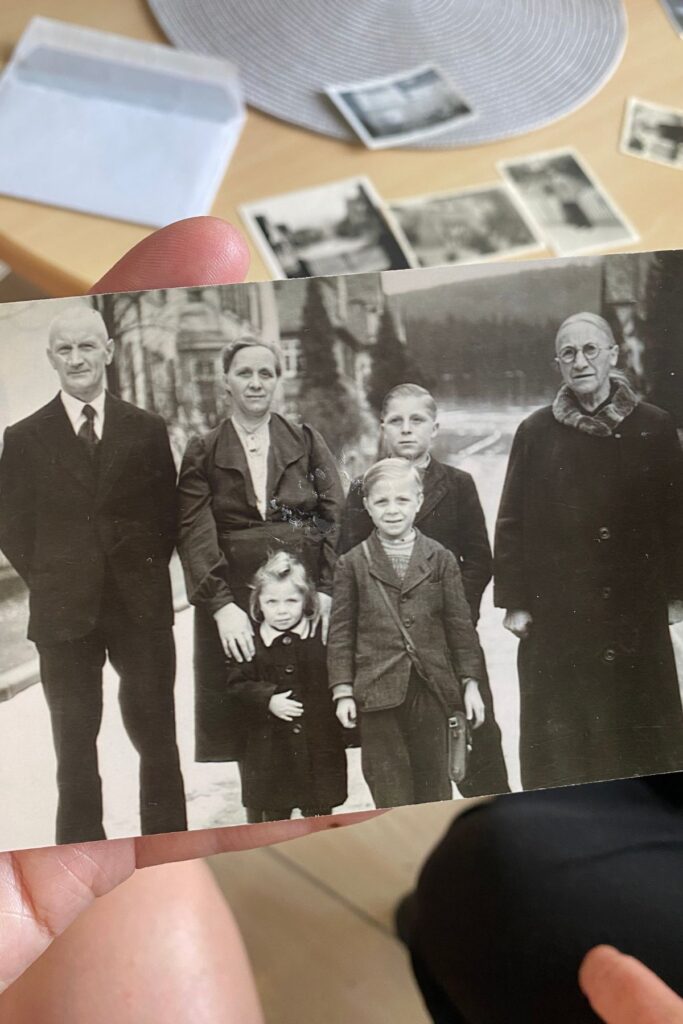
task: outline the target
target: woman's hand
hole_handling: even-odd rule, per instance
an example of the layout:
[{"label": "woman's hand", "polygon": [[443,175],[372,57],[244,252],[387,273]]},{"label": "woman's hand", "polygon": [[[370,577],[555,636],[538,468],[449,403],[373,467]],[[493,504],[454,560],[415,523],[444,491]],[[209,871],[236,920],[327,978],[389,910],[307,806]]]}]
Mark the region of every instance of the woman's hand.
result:
[{"label": "woman's hand", "polygon": [[588,952],[581,965],[579,973],[579,984],[596,1014],[607,1024],[683,1024],[683,1000],[656,975],[635,958],[623,954],[609,946],[598,946]]},{"label": "woman's hand", "polygon": [[520,639],[527,639],[530,633],[533,622],[533,618],[529,612],[525,610],[507,610],[503,622],[504,627]]},{"label": "woman's hand", "polygon": [[318,592],[318,600],[319,612],[313,629],[317,629],[318,622],[320,623],[321,631],[321,637],[323,644],[327,644],[327,639],[329,628],[330,616],[332,600],[331,596],[324,593]]},{"label": "woman's hand", "polygon": [[335,713],[342,726],[347,729],[351,729],[356,726],[357,718],[357,710],[355,700],[351,697],[342,697],[336,701]]},{"label": "woman's hand", "polygon": [[288,722],[303,715],[304,711],[303,705],[298,701],[291,698],[292,690],[274,694],[271,698],[268,705],[268,709],[273,715],[282,720]]},{"label": "woman's hand", "polygon": [[[97,897],[106,893],[129,877],[137,867],[202,857],[230,850],[247,849],[278,842],[342,824],[337,817],[317,817],[291,821],[117,840],[0,854],[0,994]],[[178,222],[148,236],[128,253],[95,285],[94,292],[120,291],[233,283],[243,280],[250,260],[247,246],[239,231],[217,218],[201,217]],[[345,816],[344,824],[373,817],[374,812]]]},{"label": "woman's hand", "polygon": [[683,600],[671,600],[668,605],[668,621],[670,625],[673,625],[683,621]]},{"label": "woman's hand", "polygon": [[463,699],[466,716],[469,722],[473,723],[473,728],[477,729],[484,723],[486,714],[483,700],[480,691],[478,682],[472,678],[466,681],[464,688]]},{"label": "woman's hand", "polygon": [[221,643],[226,654],[239,663],[252,661],[255,652],[253,626],[249,617],[237,604],[233,602],[220,608],[214,615]]}]

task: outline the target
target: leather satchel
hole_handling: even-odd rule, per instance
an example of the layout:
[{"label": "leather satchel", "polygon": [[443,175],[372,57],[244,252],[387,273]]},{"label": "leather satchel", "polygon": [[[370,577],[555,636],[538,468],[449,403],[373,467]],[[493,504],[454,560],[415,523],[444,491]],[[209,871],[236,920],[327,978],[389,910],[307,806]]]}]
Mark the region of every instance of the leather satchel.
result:
[{"label": "leather satchel", "polygon": [[[414,668],[443,709],[446,717],[448,732],[448,767],[450,780],[457,785],[466,779],[470,752],[472,748],[470,725],[464,711],[449,712],[441,694],[431,682],[424,668],[422,661],[409,633],[393,604],[383,584],[377,577],[373,577],[381,594],[388,611],[398,629],[403,641],[406,652]],[[364,557],[370,567],[372,562],[367,542],[363,540],[362,547]]]}]

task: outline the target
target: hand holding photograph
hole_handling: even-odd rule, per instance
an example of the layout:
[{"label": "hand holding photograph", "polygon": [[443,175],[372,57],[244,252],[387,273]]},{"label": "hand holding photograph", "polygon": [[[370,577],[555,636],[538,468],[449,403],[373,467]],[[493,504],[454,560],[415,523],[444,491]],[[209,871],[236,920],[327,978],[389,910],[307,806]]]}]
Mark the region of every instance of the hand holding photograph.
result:
[{"label": "hand holding photograph", "polygon": [[683,392],[683,252],[668,251],[515,263],[449,267],[33,301],[0,306],[0,730],[1,850],[309,816],[683,770]]}]

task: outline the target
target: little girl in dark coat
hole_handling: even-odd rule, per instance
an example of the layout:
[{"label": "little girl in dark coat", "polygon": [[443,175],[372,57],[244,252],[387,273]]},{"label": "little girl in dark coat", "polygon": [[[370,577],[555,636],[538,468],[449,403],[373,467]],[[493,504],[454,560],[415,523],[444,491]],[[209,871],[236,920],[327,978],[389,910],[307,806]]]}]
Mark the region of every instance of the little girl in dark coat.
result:
[{"label": "little girl in dark coat", "polygon": [[301,562],[282,550],[269,558],[253,577],[249,613],[258,625],[255,635],[255,654],[252,662],[230,665],[228,672],[229,694],[245,730],[241,759],[242,797],[249,822],[288,819],[296,807],[306,816],[328,814],[347,799],[346,762],[341,726],[336,718],[328,682],[325,646],[314,627],[318,595]]}]

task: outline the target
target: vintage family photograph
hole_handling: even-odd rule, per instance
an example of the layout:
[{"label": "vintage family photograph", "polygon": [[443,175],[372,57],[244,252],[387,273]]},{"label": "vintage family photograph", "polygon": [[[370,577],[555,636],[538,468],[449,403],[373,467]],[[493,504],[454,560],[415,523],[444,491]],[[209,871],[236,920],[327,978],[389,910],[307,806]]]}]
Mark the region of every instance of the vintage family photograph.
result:
[{"label": "vintage family photograph", "polygon": [[390,209],[395,216],[420,266],[426,267],[462,263],[482,262],[514,255],[519,256],[539,251],[545,247],[521,206],[515,201],[510,190],[504,185],[494,183],[488,186],[478,186],[461,190],[421,196],[390,202]]},{"label": "vintage family photograph", "polygon": [[500,162],[498,167],[503,177],[515,191],[550,248],[559,255],[577,255],[638,242],[638,235],[610,196],[575,150],[567,148],[537,154],[519,159]]},{"label": "vintage family photograph", "polygon": [[683,168],[683,109],[673,109],[633,97],[627,101],[624,117],[621,140],[621,151],[628,155],[639,157],[672,167]]},{"label": "vintage family photograph", "polygon": [[0,307],[0,755],[2,849],[334,813],[679,770],[683,767],[683,392],[683,252],[668,251],[107,295],[9,304]]},{"label": "vintage family photograph", "polygon": [[429,64],[385,77],[343,85],[328,86],[324,91],[367,147],[375,149],[410,144],[458,125],[474,116],[474,111],[461,93],[440,68]]},{"label": "vintage family photograph", "polygon": [[267,265],[277,278],[297,278],[401,269],[417,265],[399,226],[370,181],[363,177],[354,177],[272,197],[240,206],[239,212]]}]

